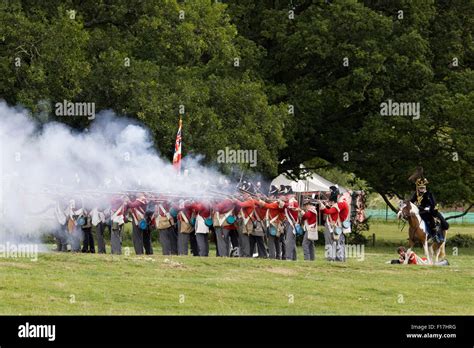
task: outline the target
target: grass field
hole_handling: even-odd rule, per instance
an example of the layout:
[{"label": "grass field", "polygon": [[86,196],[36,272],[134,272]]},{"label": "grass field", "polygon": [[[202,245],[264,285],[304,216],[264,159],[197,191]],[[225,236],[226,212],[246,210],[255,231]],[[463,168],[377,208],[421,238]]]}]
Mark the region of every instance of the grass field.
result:
[{"label": "grass field", "polygon": [[[447,249],[450,266],[442,267],[391,265],[384,262],[396,257],[394,246],[406,238],[406,230],[401,234],[396,224],[372,223],[370,233],[375,232],[380,246],[366,247],[364,260],[350,259],[345,263],[329,263],[323,259],[324,249],[318,245],[316,262],[305,262],[300,248],[297,262],[272,260],[227,258],[170,257],[160,256],[156,241],[154,245],[156,254],[152,256],[120,256],[89,254],[51,253],[41,254],[36,262],[20,258],[0,258],[0,314],[7,315],[63,314],[94,315],[102,314],[125,315],[185,315],[223,314],[242,315],[288,315],[405,314],[412,315],[474,314],[472,291],[474,280],[474,249],[459,249],[457,256]],[[474,234],[474,226],[453,226],[449,233]]]}]

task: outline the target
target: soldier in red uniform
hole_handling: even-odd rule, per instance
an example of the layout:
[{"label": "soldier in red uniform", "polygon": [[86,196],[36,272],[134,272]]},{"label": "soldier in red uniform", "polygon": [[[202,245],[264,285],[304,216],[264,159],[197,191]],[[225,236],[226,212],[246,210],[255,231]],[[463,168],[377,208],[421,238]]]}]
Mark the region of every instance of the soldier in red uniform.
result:
[{"label": "soldier in red uniform", "polygon": [[[412,250],[407,251],[405,247],[401,246],[397,249],[397,251],[399,255],[399,259],[395,260],[388,261],[387,263],[396,264],[403,264],[424,265],[430,265],[427,258],[418,256],[415,252],[411,251]],[[435,264],[437,266],[448,266],[449,264],[448,260],[445,259],[440,261]]]},{"label": "soldier in red uniform", "polygon": [[208,237],[209,231],[209,227],[206,223],[207,220],[211,218],[211,207],[210,202],[204,201],[193,202],[192,208],[194,212],[196,220],[195,227],[196,238],[198,255],[207,257],[209,254],[209,242]]},{"label": "soldier in red uniform", "polygon": [[251,257],[253,253],[253,249],[251,252],[250,243],[250,235],[252,234],[254,227],[253,222],[253,218],[255,207],[256,202],[247,194],[243,194],[243,202],[237,199],[233,200],[236,205],[238,212],[239,219],[238,220],[239,245],[240,249],[239,249],[241,257]]},{"label": "soldier in red uniform", "polygon": [[325,232],[324,231],[325,240],[326,256],[329,261],[345,261],[345,237],[342,231],[342,222],[348,218],[349,210],[348,204],[344,201],[338,202],[339,190],[336,186],[330,186],[331,192],[329,202],[328,204],[323,204],[323,208],[321,212],[326,215]]},{"label": "soldier in red uniform", "polygon": [[283,224],[284,228],[284,234],[285,258],[287,260],[291,260],[296,261],[297,257],[296,240],[296,227],[299,223],[299,205],[297,201],[293,195],[286,197],[287,201],[284,205],[284,209],[285,219]]},{"label": "soldier in red uniform", "polygon": [[111,254],[122,254],[121,246],[122,248],[122,233],[123,225],[125,221],[125,209],[126,203],[124,197],[116,196],[112,198],[110,210],[111,210],[111,227],[112,225],[111,234]]},{"label": "soldier in red uniform", "polygon": [[426,257],[419,257],[415,252],[411,251],[410,250],[407,254],[407,250],[403,247],[398,247],[397,251],[399,255],[399,263],[404,264],[420,264],[424,265],[428,264],[428,261]]},{"label": "soldier in red uniform", "polygon": [[269,254],[269,258],[277,259],[281,259],[280,237],[282,233],[282,223],[285,218],[283,207],[284,207],[284,202],[280,200],[268,203],[261,201],[259,203],[261,208],[265,210],[265,222],[267,231],[267,235]]},{"label": "soldier in red uniform", "polygon": [[191,201],[184,201],[179,204],[178,223],[178,255],[188,255],[188,247],[190,240],[190,235],[193,231],[194,227],[192,223],[193,213],[193,205]]},{"label": "soldier in red uniform", "polygon": [[304,226],[305,233],[303,239],[302,245],[304,254],[304,260],[315,260],[314,239],[309,239],[308,235],[310,231],[316,231],[315,235],[317,238],[317,212],[314,203],[308,200],[304,204],[304,213],[301,218],[302,222]]},{"label": "soldier in red uniform", "polygon": [[178,251],[174,252],[173,243],[175,237],[175,228],[174,226],[176,222],[174,218],[171,214],[172,203],[170,201],[166,201],[160,200],[156,206],[155,211],[155,225],[158,231],[160,243],[162,248],[162,255],[168,255],[177,254]]},{"label": "soldier in red uniform", "polygon": [[254,200],[254,216],[253,221],[254,227],[251,235],[250,236],[250,250],[252,255],[255,249],[255,246],[257,246],[258,256],[260,258],[267,258],[268,256],[267,250],[264,242],[264,238],[267,230],[265,223],[266,209],[259,205],[259,200]]},{"label": "soldier in red uniform", "polygon": [[[140,255],[144,253],[144,233],[143,233],[146,228],[143,223],[145,219],[146,199],[145,194],[141,193],[132,201],[128,200],[125,208],[130,210],[132,217],[132,240],[134,248],[136,255]],[[152,253],[150,250],[147,250],[147,254]],[[148,245],[152,245],[149,242]]]},{"label": "soldier in red uniform", "polygon": [[229,232],[236,229],[234,222],[235,222],[235,215],[234,211],[235,205],[232,199],[227,198],[216,203],[215,202],[214,208],[213,223],[216,235],[217,243],[217,247],[218,255],[222,257],[228,257],[230,254],[230,247],[231,245]]}]

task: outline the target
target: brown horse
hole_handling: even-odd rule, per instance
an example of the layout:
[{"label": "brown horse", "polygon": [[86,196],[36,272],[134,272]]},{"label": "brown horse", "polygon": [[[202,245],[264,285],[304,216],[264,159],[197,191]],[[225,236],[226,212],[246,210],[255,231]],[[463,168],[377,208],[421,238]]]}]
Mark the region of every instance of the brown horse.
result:
[{"label": "brown horse", "polygon": [[442,259],[445,255],[446,230],[441,231],[445,240],[442,243],[434,242],[429,247],[427,235],[425,232],[426,229],[425,224],[421,218],[418,208],[409,200],[404,201],[400,201],[399,208],[398,217],[406,220],[409,224],[408,238],[409,242],[409,252],[418,240],[423,246],[429,264],[436,264],[441,256]]}]

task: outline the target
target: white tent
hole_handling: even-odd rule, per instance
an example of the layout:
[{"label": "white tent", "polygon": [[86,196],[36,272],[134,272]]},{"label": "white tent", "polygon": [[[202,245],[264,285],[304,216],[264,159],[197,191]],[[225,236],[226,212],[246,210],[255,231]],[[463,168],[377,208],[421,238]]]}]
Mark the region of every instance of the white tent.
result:
[{"label": "white tent", "polygon": [[283,174],[282,173],[271,182],[271,185],[275,186],[279,189],[281,185],[286,186],[290,186],[294,192],[322,191],[328,191],[330,187],[326,185],[322,185],[317,182],[313,182],[309,180],[294,180],[287,177]]},{"label": "white tent", "polygon": [[[329,186],[335,186],[337,185],[315,173],[311,172],[309,176],[304,179],[294,180],[288,177],[284,174],[280,174],[270,183],[280,189],[280,185],[291,186],[293,192],[316,192],[320,191],[325,192],[330,191]],[[347,192],[347,190],[339,185],[339,189],[341,193]]]}]

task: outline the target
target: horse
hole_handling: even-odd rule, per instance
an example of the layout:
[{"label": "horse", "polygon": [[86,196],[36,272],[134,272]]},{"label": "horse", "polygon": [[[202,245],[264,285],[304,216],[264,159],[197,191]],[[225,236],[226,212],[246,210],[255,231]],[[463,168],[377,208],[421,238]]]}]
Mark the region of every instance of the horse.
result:
[{"label": "horse", "polygon": [[409,252],[412,249],[417,241],[421,242],[429,264],[433,264],[433,256],[435,265],[438,262],[439,258],[443,258],[445,254],[446,229],[442,231],[444,240],[440,243],[434,241],[429,247],[425,223],[421,218],[418,208],[409,200],[404,201],[400,201],[399,207],[398,218],[402,218],[408,221],[409,225],[408,237],[409,243]]}]

